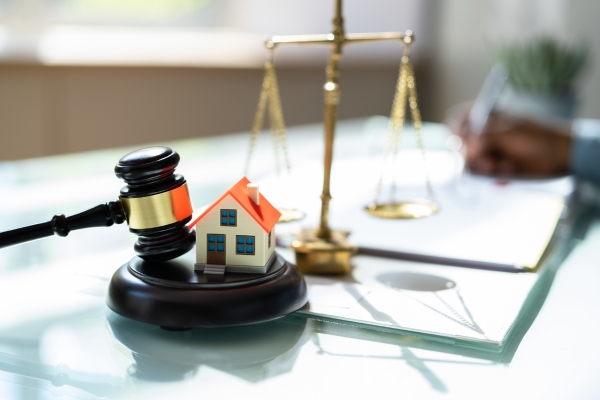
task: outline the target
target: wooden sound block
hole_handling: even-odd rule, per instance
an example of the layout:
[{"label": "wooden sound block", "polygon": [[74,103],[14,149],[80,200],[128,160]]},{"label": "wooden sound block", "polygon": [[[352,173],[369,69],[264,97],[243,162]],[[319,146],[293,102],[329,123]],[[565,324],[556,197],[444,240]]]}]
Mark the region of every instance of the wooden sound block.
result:
[{"label": "wooden sound block", "polygon": [[161,262],[146,261],[136,256],[116,271],[111,280],[107,300],[108,307],[118,314],[131,319],[161,326],[166,329],[185,329],[197,327],[221,327],[251,324],[269,321],[284,316],[301,308],[307,301],[306,285],[302,276],[296,267],[277,254],[274,263],[266,274],[227,273],[223,275],[206,275],[199,271],[194,271],[193,265],[187,257],[183,256],[172,260]]}]

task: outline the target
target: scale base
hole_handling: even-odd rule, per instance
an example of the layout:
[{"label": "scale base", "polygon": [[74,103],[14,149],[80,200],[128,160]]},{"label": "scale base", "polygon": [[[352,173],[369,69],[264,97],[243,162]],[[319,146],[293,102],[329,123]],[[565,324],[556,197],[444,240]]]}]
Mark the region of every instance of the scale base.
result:
[{"label": "scale base", "polygon": [[349,272],[351,268],[351,256],[356,253],[357,247],[347,243],[346,238],[350,233],[346,231],[331,230],[331,240],[325,240],[317,238],[316,233],[317,229],[305,229],[301,231],[299,238],[292,243],[292,247],[295,253],[298,269],[304,273],[321,274],[344,274]]},{"label": "scale base", "polygon": [[298,209],[292,208],[279,208],[278,210],[283,214],[279,217],[278,223],[283,223],[297,221],[304,219],[306,215],[304,212]]},{"label": "scale base", "polygon": [[229,273],[220,276],[208,275],[194,271],[192,263],[183,256],[173,260],[162,262],[147,262],[136,256],[118,269],[112,277],[106,302],[109,308],[118,314],[137,321],[158,325],[167,330],[178,330],[199,327],[221,327],[251,324],[269,321],[284,316],[301,308],[307,301],[306,285],[302,276],[296,267],[277,254],[274,263],[266,274]]},{"label": "scale base", "polygon": [[387,219],[416,219],[431,216],[439,211],[439,205],[433,201],[422,199],[417,199],[409,201],[378,204],[372,204],[364,208],[366,212],[375,217]]}]

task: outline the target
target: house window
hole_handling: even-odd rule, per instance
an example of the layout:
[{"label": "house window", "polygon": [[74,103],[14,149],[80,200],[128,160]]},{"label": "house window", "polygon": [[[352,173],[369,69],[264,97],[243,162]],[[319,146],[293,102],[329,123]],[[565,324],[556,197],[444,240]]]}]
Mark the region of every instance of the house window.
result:
[{"label": "house window", "polygon": [[223,226],[237,226],[237,211],[233,209],[221,209],[220,212],[220,225]]},{"label": "house window", "polygon": [[219,234],[209,234],[207,235],[208,245],[208,251],[224,252],[225,250],[225,235]]},{"label": "house window", "polygon": [[255,236],[236,235],[236,254],[251,255],[255,255]]},{"label": "house window", "polygon": [[271,236],[272,232],[273,231],[269,232],[268,237],[268,248],[272,247],[271,246]]}]

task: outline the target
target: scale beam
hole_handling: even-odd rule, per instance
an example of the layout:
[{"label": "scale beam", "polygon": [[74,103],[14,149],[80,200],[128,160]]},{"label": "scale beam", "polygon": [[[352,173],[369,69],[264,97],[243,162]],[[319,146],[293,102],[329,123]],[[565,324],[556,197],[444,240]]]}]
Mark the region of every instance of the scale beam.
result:
[{"label": "scale beam", "polygon": [[[331,33],[327,34],[299,35],[273,36],[265,41],[265,45],[268,49],[272,49],[281,44],[312,45],[318,44],[327,45],[331,45],[336,43],[334,34]],[[342,45],[357,43],[391,40],[397,40],[408,44],[414,42],[414,34],[409,30],[404,33],[398,32],[363,33],[346,34],[341,41]]]}]

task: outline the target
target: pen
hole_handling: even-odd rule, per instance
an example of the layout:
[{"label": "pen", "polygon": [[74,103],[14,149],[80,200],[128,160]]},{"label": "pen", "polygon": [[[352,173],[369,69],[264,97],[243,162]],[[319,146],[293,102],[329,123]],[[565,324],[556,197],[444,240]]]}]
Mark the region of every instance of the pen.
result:
[{"label": "pen", "polygon": [[477,135],[481,134],[497,101],[508,78],[508,70],[501,64],[495,64],[487,76],[475,100],[469,113],[468,120],[469,125],[473,134]]}]

